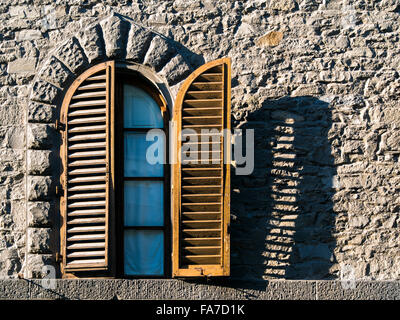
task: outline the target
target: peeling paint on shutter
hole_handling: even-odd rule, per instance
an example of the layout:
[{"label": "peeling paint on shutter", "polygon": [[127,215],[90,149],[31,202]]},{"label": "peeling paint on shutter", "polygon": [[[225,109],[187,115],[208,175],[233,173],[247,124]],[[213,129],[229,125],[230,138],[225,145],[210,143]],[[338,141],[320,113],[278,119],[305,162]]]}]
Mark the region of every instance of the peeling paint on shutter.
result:
[{"label": "peeling paint on shutter", "polygon": [[[230,129],[230,58],[224,58],[205,64],[192,73],[184,83],[178,93],[173,115],[177,126],[177,138],[175,142],[177,147],[178,160],[173,169],[173,277],[218,276],[226,276],[230,274],[230,240],[229,233],[230,207],[230,163],[224,164],[224,137],[222,133],[223,129]],[[192,155],[198,154],[200,160],[205,152],[212,161],[208,163],[194,163],[184,159],[181,148],[189,148],[190,144],[195,145]],[[182,132],[189,129],[196,133],[198,141],[186,140],[181,140]],[[203,129],[218,130],[217,138],[208,135],[208,139],[203,139],[201,134]]]},{"label": "peeling paint on shutter", "polygon": [[63,165],[63,174],[60,182],[63,187],[63,195],[60,203],[62,214],[61,242],[62,266],[63,273],[68,272],[100,270],[109,270],[109,219],[113,204],[113,159],[111,159],[111,150],[113,143],[113,127],[114,73],[114,62],[106,62],[95,66],[85,72],[72,84],[65,97],[61,113],[61,121],[66,129],[62,132],[63,142],[61,153]]}]

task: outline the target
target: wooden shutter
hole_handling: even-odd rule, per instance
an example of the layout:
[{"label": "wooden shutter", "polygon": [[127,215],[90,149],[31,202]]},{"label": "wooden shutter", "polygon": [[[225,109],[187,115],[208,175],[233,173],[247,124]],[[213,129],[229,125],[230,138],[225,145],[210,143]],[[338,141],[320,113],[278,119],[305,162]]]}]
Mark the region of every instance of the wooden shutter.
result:
[{"label": "wooden shutter", "polygon": [[109,250],[109,220],[110,212],[113,208],[113,192],[114,188],[113,169],[113,160],[111,156],[111,149],[113,145],[113,115],[114,83],[114,62],[106,62],[95,66],[83,73],[72,85],[66,94],[61,111],[61,121],[63,125],[62,135],[63,141],[61,156],[63,164],[63,174],[61,180],[63,191],[60,204],[62,215],[61,242],[62,270],[64,274],[68,272],[100,270],[108,270],[109,266],[108,256]]},{"label": "wooden shutter", "polygon": [[[221,134],[218,139],[219,151],[207,153],[217,162],[208,164],[184,162],[181,149],[187,142],[182,142],[181,135],[183,129],[191,129],[201,134],[201,129],[217,129],[220,133],[224,129],[230,129],[230,58],[224,58],[205,64],[192,73],[184,83],[178,93],[174,110],[174,118],[177,128],[177,135],[175,142],[178,161],[173,167],[173,276],[178,277],[211,276],[226,276],[230,274],[230,243],[229,232],[230,210],[230,163],[224,164],[224,138]],[[201,135],[197,135],[198,155],[206,150],[212,150],[212,139],[207,142],[201,141]]]}]

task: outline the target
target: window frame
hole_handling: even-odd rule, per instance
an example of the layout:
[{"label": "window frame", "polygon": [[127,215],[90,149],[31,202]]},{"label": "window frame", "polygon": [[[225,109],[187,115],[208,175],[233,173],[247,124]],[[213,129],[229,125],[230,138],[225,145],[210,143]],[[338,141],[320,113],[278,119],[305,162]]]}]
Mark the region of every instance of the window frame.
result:
[{"label": "window frame", "polygon": [[[154,278],[171,278],[172,272],[172,261],[171,257],[172,243],[171,216],[171,187],[170,166],[167,160],[164,166],[164,176],[159,178],[157,177],[136,177],[124,178],[124,131],[145,133],[154,128],[124,128],[123,95],[123,88],[124,84],[133,85],[143,90],[151,96],[160,108],[162,114],[164,127],[159,129],[165,132],[165,157],[169,160],[169,123],[170,117],[166,101],[160,92],[152,83],[139,73],[128,69],[124,69],[116,68],[115,85],[115,105],[114,112],[115,122],[113,127],[115,139],[112,153],[114,157],[115,165],[115,169],[114,173],[115,179],[115,210],[112,216],[114,228],[112,230],[112,236],[114,244],[113,257],[112,261],[115,265],[115,277],[123,279]],[[124,227],[124,181],[138,181],[163,181],[164,191],[164,225],[159,227],[154,226]],[[126,275],[124,272],[124,229],[143,230],[163,230],[164,236],[164,246],[163,275]]]},{"label": "window frame", "polygon": [[[223,69],[224,100],[227,110],[226,126],[230,130],[230,67],[231,63],[229,58],[222,58],[202,65],[188,76],[179,89],[175,101],[165,100],[171,98],[162,88],[167,89],[163,84],[163,80],[155,80],[150,76],[146,76],[146,70],[137,69],[124,64],[119,64],[112,60],[100,63],[90,68],[77,77],[65,93],[60,114],[60,125],[55,125],[61,131],[62,141],[60,148],[60,154],[62,169],[60,175],[61,192],[56,193],[60,196],[60,253],[56,259],[60,264],[60,270],[63,278],[165,278],[230,276],[230,233],[229,229],[230,211],[230,163],[225,164],[223,172],[225,188],[223,203],[224,211],[223,215],[224,249],[224,258],[220,267],[215,268],[210,265],[201,265],[195,268],[181,269],[179,263],[181,256],[179,248],[180,234],[180,208],[181,200],[180,179],[181,175],[179,161],[164,165],[164,220],[165,224],[164,241],[164,275],[124,275],[120,260],[123,255],[123,246],[120,229],[123,224],[123,214],[118,210],[123,202],[119,201],[124,191],[120,182],[123,175],[123,168],[120,164],[124,153],[116,152],[124,148],[123,136],[116,137],[116,133],[120,133],[123,128],[119,117],[124,114],[120,112],[122,103],[121,84],[123,79],[128,78],[127,82],[131,82],[138,87],[145,89],[160,107],[163,114],[164,130],[166,136],[165,147],[166,158],[170,159],[170,153],[177,157],[176,145],[171,150],[169,135],[173,133],[174,141],[179,136],[182,117],[182,104],[187,91],[192,83],[199,77],[214,66],[221,65]],[[69,125],[68,114],[71,101],[82,83],[87,80],[96,81],[104,79],[95,77],[90,80],[90,76],[102,69],[106,70],[105,84],[106,92],[106,134],[108,141],[106,145],[107,160],[106,165],[106,180],[108,184],[106,203],[106,218],[104,223],[106,244],[105,265],[100,268],[90,266],[70,268],[66,263],[68,223],[67,218],[68,186],[69,182],[68,177],[68,139]],[[171,119],[176,122],[174,127],[168,127]],[[214,90],[206,86],[197,90]],[[101,88],[96,86],[82,90],[91,90]],[[86,230],[78,232],[87,233],[98,231]],[[212,80],[207,79],[211,86],[215,84]],[[92,98],[92,96],[78,97],[80,98]],[[200,82],[201,86],[208,83]],[[169,107],[174,105],[173,111]],[[92,105],[97,107],[98,103]],[[101,223],[97,221],[92,223]]]}]

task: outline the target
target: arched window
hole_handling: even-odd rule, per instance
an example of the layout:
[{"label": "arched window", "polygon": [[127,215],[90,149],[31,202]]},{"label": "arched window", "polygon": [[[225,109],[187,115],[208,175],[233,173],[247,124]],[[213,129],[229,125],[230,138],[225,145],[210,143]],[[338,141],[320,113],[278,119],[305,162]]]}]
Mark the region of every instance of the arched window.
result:
[{"label": "arched window", "polygon": [[[128,73],[117,73],[116,90],[116,104],[115,108],[116,116],[116,140],[115,156],[117,169],[116,174],[116,207],[117,223],[119,230],[117,238],[118,253],[118,274],[122,276],[164,276],[169,274],[168,269],[170,259],[169,244],[170,240],[168,208],[170,194],[169,181],[169,170],[165,160],[167,159],[167,138],[164,130],[168,127],[168,116],[165,103],[157,91],[143,79]],[[148,151],[155,142],[157,145],[158,161],[151,161]],[[154,128],[156,133],[162,130],[164,134],[153,136]]]},{"label": "arched window", "polygon": [[[230,129],[230,59],[221,59],[204,65],[191,74],[180,88],[174,108],[174,120],[177,131],[171,147],[169,143],[170,117],[166,100],[156,85],[138,72],[116,67],[114,60],[99,64],[91,68],[78,77],[66,92],[61,111],[62,145],[60,151],[63,171],[61,177],[61,236],[60,240],[61,270],[64,277],[110,277],[227,276],[230,271],[229,254],[230,250],[229,237],[230,162],[225,160],[223,129]],[[201,147],[200,153],[210,152],[212,164],[194,164],[181,161],[181,148],[188,144],[196,144]],[[203,129],[219,130],[219,151],[211,150],[216,143],[201,139]],[[197,142],[183,142],[181,136],[182,130],[187,127],[200,134]],[[168,164],[170,146],[179,157],[172,170]]]}]

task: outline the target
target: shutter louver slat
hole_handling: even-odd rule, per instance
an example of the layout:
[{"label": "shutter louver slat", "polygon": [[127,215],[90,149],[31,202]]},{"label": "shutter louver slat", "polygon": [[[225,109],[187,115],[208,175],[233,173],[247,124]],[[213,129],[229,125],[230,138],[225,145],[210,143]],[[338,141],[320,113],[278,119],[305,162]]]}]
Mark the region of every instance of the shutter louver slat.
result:
[{"label": "shutter louver slat", "polygon": [[89,209],[87,210],[75,210],[69,211],[68,217],[82,216],[86,216],[101,215],[105,214],[105,209]]},{"label": "shutter louver slat", "polygon": [[[101,89],[105,89],[106,87],[106,83],[104,82],[99,82],[101,83],[97,83],[85,85],[78,88],[78,91],[86,90]],[[105,78],[104,79],[105,81]]]},{"label": "shutter louver slat", "polygon": [[76,117],[89,115],[93,115],[104,114],[106,113],[106,109],[105,108],[102,108],[98,109],[86,109],[73,112],[70,113],[70,117]]},{"label": "shutter louver slat", "polygon": [[96,66],[86,72],[73,84],[64,101],[63,123],[67,126],[63,136],[64,194],[62,201],[64,211],[62,244],[63,272],[91,271],[108,270],[109,266],[108,255],[108,224],[110,205],[110,186],[112,179],[112,173],[110,156],[111,142],[110,116],[112,107],[113,86],[109,84],[113,81],[114,62],[107,62]]},{"label": "shutter louver slat", "polygon": [[100,91],[98,92],[89,92],[77,94],[72,97],[73,100],[89,98],[104,97],[106,96],[106,91]]},{"label": "shutter louver slat", "polygon": [[72,167],[86,166],[101,165],[105,165],[106,163],[104,159],[96,159],[92,160],[79,160],[71,162],[70,165]]},{"label": "shutter louver slat", "polygon": [[68,229],[67,233],[89,233],[96,232],[105,231],[105,226],[93,226],[89,227],[73,227]]},{"label": "shutter louver slat", "polygon": [[68,258],[72,258],[89,257],[100,257],[105,255],[105,251],[87,251],[79,252],[77,251],[67,255]]},{"label": "shutter louver slat", "polygon": [[[173,276],[181,277],[206,276],[225,276],[230,274],[228,223],[229,225],[230,164],[224,164],[224,145],[222,129],[230,129],[230,59],[224,58],[207,64],[199,68],[187,79],[178,93],[174,117],[178,126],[178,161],[173,170],[174,177],[173,234]],[[196,142],[187,141],[181,142],[179,137],[183,129],[190,129],[195,131],[198,138]],[[189,148],[193,155],[197,155],[199,163],[181,159],[184,154],[179,154],[181,147]],[[201,131],[205,129],[212,130],[210,135]],[[208,163],[201,162],[205,157],[209,159]],[[194,136],[185,132],[185,137]]]},{"label": "shutter louver slat", "polygon": [[77,249],[75,250],[84,249],[90,249],[105,248],[105,242],[94,242],[89,244],[83,243],[75,243],[67,247],[67,249]]},{"label": "shutter louver slat", "polygon": [[74,103],[69,105],[69,108],[71,108],[88,107],[102,106],[106,105],[106,100],[100,99],[102,100],[94,100],[88,101],[86,100]]},{"label": "shutter louver slat", "polygon": [[86,124],[93,123],[104,122],[106,121],[106,117],[104,116],[105,117],[100,117],[82,118],[77,118],[69,121],[69,125],[75,125]]},{"label": "shutter louver slat", "polygon": [[67,240],[72,242],[77,241],[97,240],[103,240],[105,239],[105,235],[103,234],[86,234],[82,235],[74,235],[70,237],[67,238]]},{"label": "shutter louver slat", "polygon": [[103,198],[107,195],[104,193],[95,193],[85,194],[81,194],[77,193],[79,194],[75,194],[71,196],[70,195],[70,199],[80,199],[97,198]]},{"label": "shutter louver slat", "polygon": [[95,150],[97,151],[81,152],[74,152],[72,153],[67,157],[72,158],[77,158],[90,157],[88,158],[95,157],[106,156],[106,152],[103,150]]},{"label": "shutter louver slat", "polygon": [[68,139],[68,141],[72,141],[73,142],[78,141],[95,140],[100,139],[104,139],[106,138],[106,134],[101,134],[100,132],[100,134],[82,135],[75,135]]},{"label": "shutter louver slat", "polygon": [[70,133],[78,133],[83,132],[100,131],[104,132],[106,128],[106,126],[104,125],[95,125],[91,126],[85,126],[72,128],[67,131]]},{"label": "shutter louver slat", "polygon": [[106,145],[106,142],[94,142],[90,143],[79,143],[71,144],[69,148],[69,150],[74,150],[81,149],[79,150],[86,149],[104,149]]},{"label": "shutter louver slat", "polygon": [[69,221],[68,224],[82,224],[99,223],[104,223],[105,221],[105,219],[103,218],[83,218],[79,219],[74,219]]},{"label": "shutter louver slat", "polygon": [[76,201],[70,201],[68,205],[66,206],[69,208],[85,208],[89,207],[90,208],[92,207],[105,206],[106,202],[107,201],[88,201],[84,202]]},{"label": "shutter louver slat", "polygon": [[92,76],[87,78],[86,81],[91,81],[106,80],[106,76],[105,74],[101,74],[101,75]]},{"label": "shutter louver slat", "polygon": [[86,185],[79,186],[79,185],[68,189],[68,191],[74,192],[75,191],[80,191],[97,190],[104,190],[106,189],[106,185],[102,184],[98,185],[91,184],[91,185],[84,186]]}]

